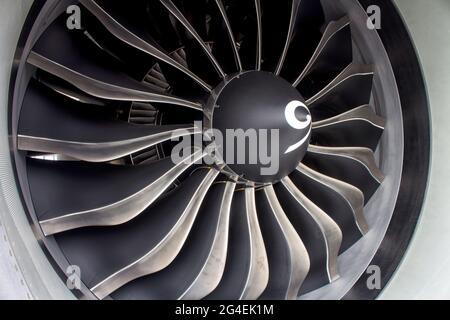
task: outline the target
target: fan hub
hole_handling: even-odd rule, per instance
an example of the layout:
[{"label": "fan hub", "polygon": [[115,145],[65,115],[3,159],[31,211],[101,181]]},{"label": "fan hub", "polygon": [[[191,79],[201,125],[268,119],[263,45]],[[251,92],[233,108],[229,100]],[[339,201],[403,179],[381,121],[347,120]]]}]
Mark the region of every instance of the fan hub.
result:
[{"label": "fan hub", "polygon": [[280,180],[294,171],[304,156],[308,147],[311,133],[311,115],[300,93],[289,82],[268,72],[253,71],[237,75],[227,80],[216,89],[211,100],[205,117],[206,129],[212,130],[212,135],[216,145],[216,156],[224,162],[226,172],[240,177],[246,181],[258,183],[272,183]]}]

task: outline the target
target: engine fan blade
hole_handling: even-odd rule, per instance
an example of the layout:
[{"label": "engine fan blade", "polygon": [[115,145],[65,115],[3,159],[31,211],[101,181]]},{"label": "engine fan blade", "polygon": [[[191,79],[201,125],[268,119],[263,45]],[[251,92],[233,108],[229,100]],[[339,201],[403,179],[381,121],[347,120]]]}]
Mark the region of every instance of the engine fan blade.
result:
[{"label": "engine fan blade", "polygon": [[164,193],[181,174],[204,156],[201,151],[197,151],[178,164],[174,164],[170,158],[152,164],[148,166],[128,167],[122,167],[110,165],[98,165],[82,163],[70,163],[40,162],[30,159],[28,173],[30,186],[38,188],[32,197],[41,227],[46,235],[50,235],[73,229],[89,226],[108,226],[122,224],[131,220],[141,213]]}]

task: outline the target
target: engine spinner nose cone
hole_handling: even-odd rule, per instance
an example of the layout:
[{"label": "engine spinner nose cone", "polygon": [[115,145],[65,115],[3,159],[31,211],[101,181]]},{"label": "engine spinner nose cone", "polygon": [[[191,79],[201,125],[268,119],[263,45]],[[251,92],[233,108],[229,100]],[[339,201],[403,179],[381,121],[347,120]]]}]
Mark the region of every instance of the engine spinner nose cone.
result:
[{"label": "engine spinner nose cone", "polygon": [[301,94],[288,82],[268,72],[253,71],[238,75],[227,81],[216,89],[216,99],[210,103],[210,113],[208,117],[209,129],[213,129],[220,137],[216,137],[216,145],[221,145],[217,152],[232,173],[237,175],[248,181],[259,183],[272,183],[280,180],[295,170],[307,151],[311,134],[312,118]]}]

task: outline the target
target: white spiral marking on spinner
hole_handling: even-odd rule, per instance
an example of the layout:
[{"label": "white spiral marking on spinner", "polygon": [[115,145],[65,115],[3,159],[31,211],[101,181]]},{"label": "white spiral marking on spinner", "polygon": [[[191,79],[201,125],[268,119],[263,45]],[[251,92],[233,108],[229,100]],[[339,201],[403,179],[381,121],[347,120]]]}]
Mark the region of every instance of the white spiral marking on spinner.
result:
[{"label": "white spiral marking on spinner", "polygon": [[[289,125],[294,129],[301,130],[305,129],[309,127],[310,132],[311,130],[312,118],[307,107],[303,102],[296,100],[289,103],[286,107],[285,112],[285,117]],[[309,136],[309,131],[308,133],[302,140],[291,146],[286,150],[285,155],[297,149],[303,145],[307,140]],[[297,118],[295,114],[296,110],[301,107],[305,109],[308,113],[305,121],[302,121]]]}]

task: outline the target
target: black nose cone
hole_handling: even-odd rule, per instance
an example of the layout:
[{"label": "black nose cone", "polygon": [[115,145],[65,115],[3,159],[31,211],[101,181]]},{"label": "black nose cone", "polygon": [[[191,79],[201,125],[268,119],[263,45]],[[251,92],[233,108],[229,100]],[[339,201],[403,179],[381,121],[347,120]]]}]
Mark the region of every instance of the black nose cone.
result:
[{"label": "black nose cone", "polygon": [[277,182],[294,171],[306,153],[309,142],[311,130],[311,116],[302,96],[290,83],[267,72],[254,71],[242,74],[228,82],[219,92],[212,115],[212,126],[222,137],[223,142],[220,151],[223,160],[234,173],[249,181],[260,183]]}]

